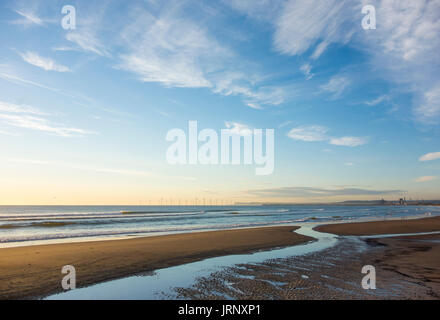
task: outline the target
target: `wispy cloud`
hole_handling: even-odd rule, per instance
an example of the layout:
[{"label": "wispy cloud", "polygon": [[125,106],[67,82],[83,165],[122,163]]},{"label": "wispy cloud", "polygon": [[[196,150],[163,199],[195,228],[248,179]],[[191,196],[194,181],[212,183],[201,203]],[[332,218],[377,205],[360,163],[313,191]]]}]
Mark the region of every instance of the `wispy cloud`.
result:
[{"label": "wispy cloud", "polygon": [[434,152],[432,153],[428,153],[424,155],[422,155],[419,159],[419,161],[430,161],[438,159],[440,159],[440,152]]},{"label": "wispy cloud", "polygon": [[254,79],[257,77],[251,77],[242,72],[232,71],[225,72],[220,72],[213,76],[211,80],[213,84],[213,92],[228,96],[239,96],[243,97],[244,103],[248,106],[255,109],[263,109],[263,105],[274,106],[284,103],[289,97],[288,89],[291,91],[293,89],[280,86],[258,86],[258,79]]},{"label": "wispy cloud", "polygon": [[0,112],[0,121],[12,126],[28,129],[40,131],[59,136],[65,137],[82,136],[93,133],[82,129],[70,127],[55,126],[49,123],[47,119],[42,118],[28,115],[15,115],[1,114]]},{"label": "wispy cloud", "polygon": [[183,180],[192,181],[197,180],[193,177],[187,176],[173,176],[161,175],[151,171],[143,170],[137,170],[122,168],[111,168],[99,166],[92,166],[85,164],[78,164],[66,162],[32,159],[9,159],[10,162],[26,164],[36,165],[58,166],[78,170],[93,171],[93,172],[113,174],[119,175],[152,177],[167,178],[174,178]]},{"label": "wispy cloud", "polygon": [[228,129],[231,134],[234,134],[242,136],[247,136],[251,134],[253,132],[251,127],[245,124],[237,122],[232,122],[226,121],[225,124],[226,128]]},{"label": "wispy cloud", "polygon": [[290,120],[288,120],[278,125],[279,130],[280,129],[290,124],[291,123],[293,122]]},{"label": "wispy cloud", "polygon": [[437,178],[436,176],[422,176],[417,178],[413,181],[418,182],[426,182],[434,180],[438,179]]},{"label": "wispy cloud", "polygon": [[310,80],[314,75],[311,71],[312,67],[309,63],[304,63],[300,68],[301,72],[302,71],[306,78],[306,80]]},{"label": "wispy cloud", "polygon": [[434,124],[439,122],[440,116],[440,85],[424,93],[422,101],[419,105],[415,107],[414,111],[419,121],[426,123]]},{"label": "wispy cloud", "polygon": [[198,21],[187,15],[182,8],[182,4],[174,2],[155,15],[142,9],[138,9],[132,12],[132,23],[126,26],[121,33],[121,41],[125,44],[125,49],[120,58],[117,68],[131,72],[141,81],[158,83],[168,87],[199,88],[208,88],[215,93],[227,96],[239,96],[247,106],[256,109],[261,109],[265,106],[278,105],[286,101],[289,95],[283,86],[259,85],[259,78],[265,78],[248,71],[246,59],[239,56],[230,48],[208,32],[209,29]]},{"label": "wispy cloud", "polygon": [[239,12],[255,19],[263,21],[273,21],[274,18],[279,15],[279,12],[284,4],[284,1],[261,0],[257,1],[241,0],[223,0],[223,2]]},{"label": "wispy cloud", "polygon": [[47,114],[34,107],[23,105],[17,105],[0,101],[0,121],[10,126],[45,132],[53,135],[65,137],[82,136],[94,133],[80,128],[62,126],[58,125],[53,125],[48,119],[44,117]]},{"label": "wispy cloud", "polygon": [[414,95],[413,111],[415,115],[415,120],[423,124],[436,124],[440,121],[439,92],[440,84],[438,78],[438,70],[440,63],[437,56],[440,49],[440,26],[438,19],[440,12],[440,3],[436,1],[423,0],[417,1],[406,0],[398,1],[381,1],[375,0],[371,1],[363,0],[364,4],[371,4],[375,6],[377,14],[386,18],[380,21],[380,32],[366,32],[358,36],[358,41],[362,42],[362,48],[370,55],[370,62],[377,70],[381,70],[381,75],[395,84],[403,84],[402,89]]},{"label": "wispy cloud", "polygon": [[18,9],[14,11],[22,18],[20,18],[13,21],[11,22],[14,24],[19,24],[17,25],[27,26],[34,25],[41,26],[45,24],[44,20],[37,16],[36,12],[34,12],[28,9]]},{"label": "wispy cloud", "polygon": [[363,145],[367,143],[369,139],[362,137],[357,137],[345,136],[347,137],[334,138],[330,139],[330,144],[339,146],[343,146],[354,147]]},{"label": "wispy cloud", "polygon": [[276,49],[283,54],[294,55],[303,54],[311,48],[315,48],[311,58],[316,59],[323,53],[330,43],[347,43],[351,38],[353,34],[353,19],[357,16],[354,14],[355,7],[353,2],[337,0],[331,0],[323,1],[317,0],[301,1],[291,0],[286,2],[281,13],[275,22],[276,31],[274,37],[274,44]]},{"label": "wispy cloud", "polygon": [[72,98],[77,100],[76,104],[80,105],[86,108],[93,108],[103,112],[108,113],[120,117],[134,117],[133,115],[127,112],[118,110],[112,108],[104,107],[99,106],[99,102],[94,99],[84,95],[78,93],[56,88],[31,80],[24,78],[20,75],[15,74],[13,70],[9,70],[3,71],[2,65],[0,65],[0,78],[15,84],[29,86],[27,85],[52,91],[65,97]]},{"label": "wispy cloud", "polygon": [[[56,50],[61,51],[80,51],[91,54],[111,58],[111,49],[115,42],[114,34],[118,32],[116,25],[117,20],[123,12],[119,7],[118,10],[118,18],[107,15],[110,13],[109,8],[111,5],[111,1],[100,1],[98,2],[81,2],[76,5],[77,11],[76,28],[65,33],[65,39],[71,43],[70,45],[61,44],[55,47]],[[106,38],[106,31],[112,34],[111,38]]]},{"label": "wispy cloud", "polygon": [[212,83],[206,78],[204,66],[209,61],[203,61],[206,55],[219,58],[227,52],[216,41],[208,36],[205,31],[192,21],[176,16],[173,9],[162,13],[159,17],[155,17],[143,9],[139,9],[132,23],[123,30],[122,37],[127,46],[127,52],[121,55],[121,61],[119,68],[135,73],[142,82],[157,82],[166,86],[195,88],[202,87],[212,87]]},{"label": "wispy cloud", "polygon": [[312,55],[311,56],[312,59],[315,60],[319,58],[324,52],[327,48],[329,44],[327,41],[323,41],[317,45]]},{"label": "wispy cloud", "polygon": [[[314,57],[318,58],[330,43],[347,43],[351,40],[367,45],[361,48],[371,53],[376,50],[378,54],[389,54],[395,57],[399,57],[407,61],[414,61],[418,58],[433,60],[440,44],[438,17],[440,6],[439,2],[426,0],[414,1],[410,0],[394,1],[364,0],[359,3],[343,0],[330,0],[326,1],[318,0],[301,1],[289,0],[285,4],[281,12],[274,22],[276,29],[274,37],[275,46],[282,54],[299,55],[314,47]],[[380,21],[380,32],[365,32],[360,26],[360,21],[363,17],[361,11],[362,5],[372,4],[376,9],[377,14],[384,18]],[[393,68],[400,62],[396,61],[391,67]]]},{"label": "wispy cloud", "polygon": [[326,127],[315,125],[310,126],[304,126],[293,128],[288,132],[287,136],[292,139],[302,141],[309,142],[326,141],[330,144],[340,146],[354,147],[363,145],[367,143],[368,139],[364,137],[355,137],[351,136],[337,137],[338,138],[328,136],[327,133],[329,131]]},{"label": "wispy cloud", "polygon": [[438,22],[438,15],[440,11],[440,4],[435,1],[424,0],[416,1],[407,0],[397,1],[381,1],[375,0],[367,2],[374,5],[381,17],[388,17],[385,19],[381,20],[380,27],[381,31],[378,34],[370,35],[369,39],[373,38],[377,39],[385,52],[404,59],[406,61],[413,61],[417,59],[431,59],[435,57],[428,53],[437,54],[440,43],[438,35],[440,31],[440,25]]},{"label": "wispy cloud", "polygon": [[[95,34],[90,31],[86,29],[80,29],[80,30],[68,33],[66,36],[67,40],[75,44],[82,50],[87,52],[91,52],[101,56],[111,56],[108,50],[95,35]],[[65,51],[76,50],[75,48],[63,47],[61,48]],[[60,48],[57,49],[60,50]]]},{"label": "wispy cloud", "polygon": [[11,162],[28,164],[35,165],[40,165],[61,166],[76,169],[91,171],[106,173],[127,175],[146,176],[154,176],[154,173],[149,171],[115,168],[95,167],[87,165],[82,165],[64,162],[43,160],[27,159],[10,159]]},{"label": "wispy cloud", "polygon": [[365,101],[364,103],[369,106],[374,106],[384,101],[389,101],[390,99],[391,98],[387,95],[381,95],[376,98],[372,100],[368,101]]},{"label": "wispy cloud", "polygon": [[18,105],[1,101],[0,102],[0,112],[20,113],[24,113],[38,115],[47,115],[47,113],[45,113],[34,107],[26,105]]},{"label": "wispy cloud", "polygon": [[402,190],[376,190],[357,188],[336,188],[338,189],[307,187],[281,187],[279,188],[272,188],[264,189],[248,190],[247,193],[260,197],[305,197],[312,198],[314,197],[319,198],[323,197],[344,196],[379,196],[393,194],[400,194],[406,192]]},{"label": "wispy cloud", "polygon": [[10,72],[3,72],[0,68],[0,78],[13,83],[18,84],[36,86],[34,87],[43,88],[52,91],[57,92],[61,92],[58,89],[42,84],[38,82],[27,79],[26,79],[15,74]]},{"label": "wispy cloud", "polygon": [[291,129],[288,133],[288,137],[295,140],[306,141],[306,142],[323,141],[328,140],[327,134],[328,130],[327,128],[320,126],[315,125],[313,126],[304,126]]},{"label": "wispy cloud", "polygon": [[68,72],[72,71],[68,67],[61,65],[57,63],[53,60],[49,58],[45,58],[38,55],[37,53],[28,51],[29,52],[23,53],[19,53],[23,60],[28,63],[43,69],[47,71]]},{"label": "wispy cloud", "polygon": [[352,82],[346,76],[336,75],[331,78],[327,83],[321,86],[321,89],[328,92],[332,94],[332,98],[335,99],[339,98],[342,94],[349,86]]},{"label": "wispy cloud", "polygon": [[[419,123],[431,125],[439,123],[440,119],[438,70],[440,66],[438,55],[440,48],[440,26],[438,19],[440,12],[440,2],[425,0],[416,1],[408,0],[396,1],[364,0],[357,2],[342,0],[311,0],[307,1],[287,0],[277,14],[271,17],[275,28],[273,39],[275,48],[282,54],[291,55],[310,54],[310,58],[317,59],[334,43],[348,45],[366,54],[370,69],[380,71],[381,78],[385,78],[403,91],[411,93],[415,96],[412,108],[416,119]],[[375,6],[380,30],[364,30],[359,26],[362,19],[361,8],[366,4]],[[323,89],[333,93],[333,98],[338,98],[347,86],[347,82],[337,78],[324,85]],[[373,105],[379,101],[372,101]]]}]

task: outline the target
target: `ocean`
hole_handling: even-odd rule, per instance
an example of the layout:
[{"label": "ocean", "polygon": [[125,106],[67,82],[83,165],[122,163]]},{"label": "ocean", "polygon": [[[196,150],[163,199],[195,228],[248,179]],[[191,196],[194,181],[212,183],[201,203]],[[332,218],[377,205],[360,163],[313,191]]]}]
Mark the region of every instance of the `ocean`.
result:
[{"label": "ocean", "polygon": [[35,244],[109,239],[177,233],[202,231],[289,224],[303,224],[309,222],[322,223],[330,221],[351,221],[361,219],[381,220],[389,218],[430,216],[440,215],[440,207],[430,206],[348,206],[326,205],[287,205],[285,206],[0,206],[0,247],[18,246]]}]

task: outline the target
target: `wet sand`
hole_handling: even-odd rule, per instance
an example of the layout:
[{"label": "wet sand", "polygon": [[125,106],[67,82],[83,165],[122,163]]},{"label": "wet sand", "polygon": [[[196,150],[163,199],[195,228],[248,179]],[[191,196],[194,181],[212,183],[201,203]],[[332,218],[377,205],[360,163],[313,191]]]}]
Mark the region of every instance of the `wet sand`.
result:
[{"label": "wet sand", "polygon": [[[440,234],[386,237],[364,239],[355,236],[359,235],[395,234],[440,231],[440,217],[411,220],[401,220],[322,225],[314,229],[318,231],[342,235],[335,246],[322,251],[284,259],[275,259],[255,264],[241,264],[198,279],[194,285],[188,288],[174,288],[178,297],[188,299],[268,299],[286,300],[295,299],[435,299],[440,299]],[[364,265],[371,265],[376,268],[376,290],[366,290],[362,288],[361,280],[365,275],[361,271]],[[353,237],[343,237],[346,235],[356,235]]]},{"label": "wet sand", "polygon": [[[341,238],[336,246],[322,251],[290,258],[269,260],[262,263],[237,265],[198,279],[194,285],[188,288],[175,288],[176,297],[186,299],[240,299],[301,300],[345,300],[350,299],[365,300],[412,299],[417,300],[440,299],[440,235],[394,238],[383,238],[363,240],[355,238]],[[374,265],[376,272],[376,290],[366,290],[362,288],[362,279],[365,275],[360,272],[365,265]]]},{"label": "wet sand", "polygon": [[440,298],[440,234],[428,235],[411,236],[391,238],[373,239],[377,244],[385,246],[387,249],[379,261],[382,268],[407,277],[420,284],[430,289],[430,292],[433,298]]},{"label": "wet sand", "polygon": [[440,231],[440,217],[432,217],[428,218],[412,219],[390,220],[366,222],[330,224],[319,226],[313,229],[322,232],[335,234],[345,236],[364,236],[369,235],[392,234],[417,233]]},{"label": "wet sand", "polygon": [[299,244],[313,239],[293,232],[299,227],[289,227],[272,227],[217,231],[138,238],[130,239],[30,246],[0,249],[0,299],[17,299],[41,297],[62,291],[61,280],[65,275],[60,272],[64,265],[72,265],[76,267],[77,287],[82,287],[100,282],[134,275],[157,269],[196,261],[216,256],[245,253],[260,250]]}]

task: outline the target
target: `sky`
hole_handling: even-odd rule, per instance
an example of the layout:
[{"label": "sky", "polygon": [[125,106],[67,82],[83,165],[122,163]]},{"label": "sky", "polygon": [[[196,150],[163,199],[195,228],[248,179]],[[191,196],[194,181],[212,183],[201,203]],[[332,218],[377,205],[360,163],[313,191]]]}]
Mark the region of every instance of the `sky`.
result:
[{"label": "sky", "polygon": [[[425,0],[344,1],[338,0],[298,0],[138,1],[99,0],[85,1],[7,1],[0,2],[0,205],[186,204],[252,202],[310,202],[407,198],[440,200],[440,2]],[[165,160],[170,143],[165,136],[173,127],[188,131],[188,121],[197,121],[199,129],[274,129],[274,171],[268,175],[256,175],[253,165],[172,165]],[[373,5],[376,15],[376,29],[365,30],[362,26],[364,5]],[[62,7],[69,4],[75,8],[75,29],[63,28]]]}]

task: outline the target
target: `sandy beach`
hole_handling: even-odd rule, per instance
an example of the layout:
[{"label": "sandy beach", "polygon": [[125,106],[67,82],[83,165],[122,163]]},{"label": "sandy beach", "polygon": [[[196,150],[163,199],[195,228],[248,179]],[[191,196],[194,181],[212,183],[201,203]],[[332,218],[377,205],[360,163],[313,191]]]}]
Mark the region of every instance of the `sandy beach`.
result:
[{"label": "sandy beach", "polygon": [[[272,299],[280,300],[351,299],[440,299],[440,233],[431,235],[399,236],[388,238],[379,237],[366,239],[341,237],[336,245],[325,250],[295,257],[269,260],[262,263],[252,264],[244,263],[215,273],[200,279],[190,288],[175,288],[179,298],[190,299]],[[315,228],[321,231],[342,234],[351,234],[372,235],[380,233],[391,233],[440,231],[440,217],[403,221],[388,221],[326,225]],[[376,290],[364,290],[361,285],[363,275],[361,271],[364,265],[372,265],[376,268],[377,284]]]},{"label": "sandy beach", "polygon": [[[318,231],[340,235],[379,235],[368,239],[340,237],[336,246],[324,250],[296,257],[272,260],[257,264],[245,264],[224,270],[207,278],[198,279],[191,288],[175,288],[181,298],[196,299],[353,299],[438,299],[440,295],[440,235],[398,236],[384,239],[380,234],[395,234],[440,231],[440,217],[418,219],[330,224],[316,227]],[[211,257],[245,253],[261,250],[295,245],[307,242],[314,239],[292,232],[299,227],[268,227],[157,236],[130,239],[42,245],[0,249],[0,298],[5,299],[37,298],[61,292],[61,268],[65,265],[74,265],[77,273],[77,287],[83,287],[105,281],[145,273],[150,271],[200,260]],[[362,265],[370,264],[376,267],[378,279],[378,291],[365,291],[360,287]]]},{"label": "sandy beach", "polygon": [[330,224],[319,226],[314,229],[317,231],[346,236],[365,236],[369,235],[392,234],[417,233],[440,231],[440,217],[430,217],[432,218],[409,219],[363,222]]},{"label": "sandy beach", "polygon": [[[295,257],[268,260],[262,263],[240,264],[199,279],[192,286],[184,288],[174,288],[178,298],[185,299],[204,299],[285,300],[377,300],[440,299],[439,259],[440,247],[440,236],[430,236],[429,241],[422,241],[417,237],[401,239],[370,239],[366,241],[354,239],[341,239],[335,246],[325,250]],[[364,265],[374,265],[376,272],[376,290],[363,290],[361,282],[364,275],[361,271]]]},{"label": "sandy beach", "polygon": [[271,227],[205,232],[147,237],[130,239],[87,242],[64,244],[41,245],[0,249],[0,299],[16,299],[40,297],[62,291],[61,286],[62,277],[61,268],[65,265],[75,265],[77,276],[77,287],[82,287],[108,280],[134,275],[153,270],[195,261],[210,257],[250,252],[258,250],[294,245],[312,240],[311,238],[294,233],[297,227]]}]

